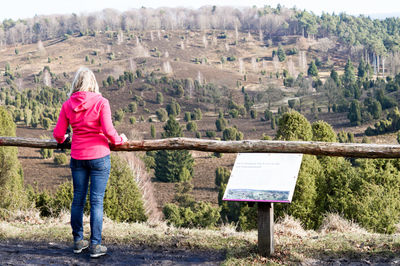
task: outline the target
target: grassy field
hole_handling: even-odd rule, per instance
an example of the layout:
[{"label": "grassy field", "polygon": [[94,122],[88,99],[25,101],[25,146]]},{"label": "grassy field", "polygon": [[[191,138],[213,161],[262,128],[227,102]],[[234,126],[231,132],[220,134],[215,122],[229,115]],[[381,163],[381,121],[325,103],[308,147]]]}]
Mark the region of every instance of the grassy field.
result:
[{"label": "grassy field", "polygon": [[[112,248],[113,245],[126,245],[134,247],[145,247],[154,250],[164,249],[166,252],[183,251],[193,252],[197,251],[208,252],[221,252],[225,254],[224,264],[228,265],[287,264],[294,264],[317,265],[327,263],[343,263],[347,264],[352,262],[365,263],[398,263],[400,259],[400,232],[392,235],[370,233],[356,225],[342,219],[337,215],[331,214],[326,217],[322,226],[318,231],[304,231],[299,222],[290,217],[286,217],[275,225],[275,254],[271,257],[262,257],[257,254],[257,231],[237,232],[232,225],[221,226],[213,230],[176,228],[161,222],[133,223],[117,223],[105,218],[103,234],[104,243]],[[57,218],[41,219],[36,211],[25,211],[12,214],[8,221],[0,221],[0,241],[8,240],[19,241],[37,241],[69,243],[71,239],[69,222],[69,213],[65,212]],[[85,216],[85,233],[89,231],[89,219]]]}]

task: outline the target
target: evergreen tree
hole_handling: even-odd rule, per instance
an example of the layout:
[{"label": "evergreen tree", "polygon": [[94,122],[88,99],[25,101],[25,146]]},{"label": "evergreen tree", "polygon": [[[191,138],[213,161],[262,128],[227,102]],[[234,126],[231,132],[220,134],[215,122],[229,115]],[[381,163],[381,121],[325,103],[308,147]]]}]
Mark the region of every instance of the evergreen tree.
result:
[{"label": "evergreen tree", "polygon": [[227,124],[227,122],[225,118],[221,117],[217,119],[216,122],[215,121],[217,131],[222,131],[226,128]]},{"label": "evergreen tree", "polygon": [[276,125],[276,117],[272,115],[271,118],[271,129],[275,129]]},{"label": "evergreen tree", "polygon": [[189,112],[185,112],[184,117],[184,121],[187,122],[191,121],[191,113]]},{"label": "evergreen tree", "polygon": [[152,139],[153,138],[157,137],[156,136],[156,130],[154,125],[151,125],[150,130]]},{"label": "evergreen tree", "polygon": [[171,103],[167,104],[166,108],[166,112],[167,110],[169,117],[170,115],[177,116],[180,114],[181,109],[179,103],[177,103],[177,102],[173,100]]},{"label": "evergreen tree", "polygon": [[312,131],[311,126],[307,119],[302,115],[296,111],[291,111],[283,114],[283,115],[279,121],[279,127],[277,133],[277,138],[283,140],[303,140],[308,141],[312,139]]},{"label": "evergreen tree", "polygon": [[348,117],[352,125],[360,125],[361,123],[361,110],[359,102],[357,100],[353,100],[350,105],[349,114],[348,112]]},{"label": "evergreen tree", "polygon": [[188,131],[195,132],[197,131],[197,123],[193,121],[191,121],[187,123],[186,128]]},{"label": "evergreen tree", "polygon": [[341,84],[339,76],[336,70],[334,69],[332,69],[330,73],[330,77],[333,79],[337,86],[341,86],[339,85]]},{"label": "evergreen tree", "polygon": [[244,96],[244,106],[247,112],[249,112],[251,107],[253,106],[254,102],[252,101],[247,93],[245,93]]},{"label": "evergreen tree", "polygon": [[357,72],[358,78],[359,78],[363,80],[367,75],[366,66],[366,65],[363,59],[361,59],[358,66],[358,74]]},{"label": "evergreen tree", "polygon": [[346,66],[345,64],[345,69],[343,77],[342,77],[344,84],[344,85],[348,86],[347,85],[355,83],[356,79],[354,68],[352,61],[351,62],[350,57],[347,61]]},{"label": "evergreen tree", "polygon": [[257,111],[253,109],[250,111],[250,115],[252,119],[256,119],[258,115]]},{"label": "evergreen tree", "polygon": [[296,99],[289,99],[288,102],[289,107],[292,109],[294,109],[296,103]]},{"label": "evergreen tree", "polygon": [[[155,177],[159,180],[165,182],[176,182],[187,181],[192,178],[194,161],[189,151],[185,150],[180,151],[178,150],[159,150],[154,154],[155,160]],[[164,127],[164,131],[162,134],[163,138],[179,137],[183,136],[182,128],[172,115],[170,117]]]},{"label": "evergreen tree", "polygon": [[280,62],[281,62],[285,61],[286,57],[285,51],[284,51],[282,46],[279,46],[278,48],[277,55]]},{"label": "evergreen tree", "polygon": [[164,132],[162,133],[162,137],[165,138],[182,137],[183,135],[182,128],[179,123],[175,118],[174,116],[170,115],[169,118],[164,126]]},{"label": "evergreen tree", "polygon": [[163,94],[161,92],[157,92],[156,97],[156,103],[158,104],[162,104],[163,102]]},{"label": "evergreen tree", "polygon": [[[308,155],[304,155],[296,186],[295,192],[293,198],[292,203],[287,205],[277,205],[276,210],[277,216],[282,216],[285,212],[301,220],[304,225],[308,228],[315,228],[318,224],[316,208],[316,203],[317,193],[316,182],[317,178],[323,174],[323,169],[316,157]],[[284,113],[279,122],[279,126],[276,137],[283,140],[312,140],[312,129],[310,124],[304,116],[295,111]]]},{"label": "evergreen tree", "polygon": [[[27,194],[24,188],[24,184],[23,171],[18,159],[18,151],[16,147],[4,147],[0,147],[0,217],[6,214],[6,212],[3,213],[2,209],[12,210],[24,208],[28,206],[28,199]],[[0,136],[8,136],[15,137],[15,125],[11,116],[4,108],[0,106]]]},{"label": "evergreen tree", "polygon": [[331,125],[324,121],[319,121],[314,122],[311,126],[312,128],[312,136],[313,134],[312,140],[315,141],[333,142],[337,142],[337,137]]},{"label": "evergreen tree", "polygon": [[226,128],[223,132],[222,140],[226,141],[233,140],[242,140],[243,138],[243,133],[238,130],[234,127],[229,127],[231,128]]},{"label": "evergreen tree", "polygon": [[318,77],[318,70],[316,65],[314,61],[311,61],[310,65],[307,72],[309,76],[316,77]]},{"label": "evergreen tree", "polygon": [[200,108],[195,108],[193,112],[191,114],[191,119],[194,120],[201,120],[202,118],[202,112]]},{"label": "evergreen tree", "polygon": [[166,110],[162,108],[160,108],[156,110],[156,114],[157,118],[160,122],[165,122],[167,120],[168,116],[168,114]]},{"label": "evergreen tree", "polygon": [[368,112],[372,115],[374,119],[376,119],[380,118],[382,111],[382,107],[379,101],[376,100],[371,98],[370,101],[365,104],[367,107]]}]

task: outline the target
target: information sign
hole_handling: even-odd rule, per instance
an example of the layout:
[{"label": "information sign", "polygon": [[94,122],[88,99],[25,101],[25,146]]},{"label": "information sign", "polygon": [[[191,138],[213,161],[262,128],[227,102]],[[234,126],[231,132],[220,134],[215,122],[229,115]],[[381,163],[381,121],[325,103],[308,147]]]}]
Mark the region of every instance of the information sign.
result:
[{"label": "information sign", "polygon": [[290,203],[292,199],[302,159],[302,154],[274,153],[240,153],[237,157],[222,200],[231,201],[244,201],[267,202],[283,202]]}]

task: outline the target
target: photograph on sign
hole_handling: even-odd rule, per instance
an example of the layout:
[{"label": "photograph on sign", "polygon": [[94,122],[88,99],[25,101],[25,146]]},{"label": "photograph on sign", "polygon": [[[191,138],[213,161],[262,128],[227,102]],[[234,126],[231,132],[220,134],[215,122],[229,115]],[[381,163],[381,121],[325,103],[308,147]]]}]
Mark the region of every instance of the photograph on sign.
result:
[{"label": "photograph on sign", "polygon": [[292,199],[302,159],[302,154],[263,153],[240,153],[237,157],[222,200],[231,201],[282,202],[290,203]]}]

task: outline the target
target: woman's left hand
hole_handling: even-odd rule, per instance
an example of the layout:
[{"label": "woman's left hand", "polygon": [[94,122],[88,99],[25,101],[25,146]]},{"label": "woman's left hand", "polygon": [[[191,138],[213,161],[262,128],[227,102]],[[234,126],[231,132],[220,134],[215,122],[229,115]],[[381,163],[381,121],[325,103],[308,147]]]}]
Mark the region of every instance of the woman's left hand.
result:
[{"label": "woman's left hand", "polygon": [[123,144],[124,142],[125,144],[128,140],[125,134],[122,133],[120,136],[121,136]]}]

